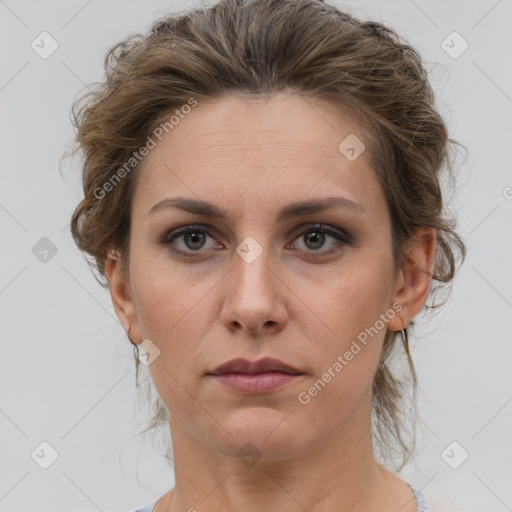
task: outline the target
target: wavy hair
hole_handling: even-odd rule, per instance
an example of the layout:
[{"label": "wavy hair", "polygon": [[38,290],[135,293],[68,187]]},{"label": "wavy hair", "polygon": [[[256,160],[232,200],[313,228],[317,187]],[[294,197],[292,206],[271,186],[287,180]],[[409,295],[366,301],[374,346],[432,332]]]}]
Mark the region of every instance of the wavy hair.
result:
[{"label": "wavy hair", "polygon": [[[72,111],[76,131],[75,150],[83,154],[82,177],[84,196],[72,215],[71,233],[79,249],[89,256],[88,263],[103,279],[97,279],[106,288],[105,262],[110,250],[118,250],[127,266],[130,229],[130,205],[137,178],[137,165],[109,192],[108,201],[98,197],[97,190],[105,185],[145,142],[156,127],[192,98],[198,101],[234,93],[255,97],[271,97],[279,92],[290,91],[338,105],[368,130],[371,144],[368,150],[370,161],[385,194],[391,220],[393,261],[397,270],[403,265],[416,227],[427,226],[435,229],[437,235],[432,282],[426,309],[435,309],[445,303],[433,303],[436,292],[446,287],[456,273],[457,251],[464,261],[466,248],[446,207],[441,186],[443,176],[454,186],[453,148],[462,145],[448,136],[447,128],[435,104],[435,97],[420,55],[393,30],[378,22],[361,20],[321,0],[222,0],[211,7],[194,9],[157,20],[146,34],[131,35],[111,48],[105,58],[105,78],[74,103]],[[387,331],[379,364],[372,386],[372,430],[376,447],[385,460],[395,452],[402,456],[401,470],[414,451],[404,437],[405,427],[404,416],[412,416],[414,431],[417,417],[414,398],[410,408],[404,398],[405,385],[393,372],[390,364],[397,336],[401,334],[403,350],[410,372],[415,399],[417,382],[406,329],[400,332]],[[168,422],[168,412],[157,396],[154,414],[146,431]],[[138,380],[138,360],[135,356],[137,376]],[[414,414],[404,413],[405,407]]]}]

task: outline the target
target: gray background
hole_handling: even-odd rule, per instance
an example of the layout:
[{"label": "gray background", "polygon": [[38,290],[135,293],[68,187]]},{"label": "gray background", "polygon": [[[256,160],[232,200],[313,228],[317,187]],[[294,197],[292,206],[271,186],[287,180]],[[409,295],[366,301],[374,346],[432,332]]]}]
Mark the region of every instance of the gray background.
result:
[{"label": "gray background", "polygon": [[[128,511],[157,498],[173,485],[172,471],[149,443],[142,444],[136,435],[148,414],[136,407],[135,374],[131,348],[111,306],[110,295],[97,284],[69,234],[69,218],[81,195],[78,163],[67,161],[59,173],[59,160],[73,133],[68,115],[73,100],[87,84],[102,79],[104,53],[114,43],[130,33],[144,31],[159,14],[193,5],[184,1],[72,0],[68,1],[0,0],[0,67],[1,151],[0,223],[1,233],[0,297],[2,352],[0,372],[0,510],[19,511]],[[380,20],[397,30],[422,53],[451,135],[469,148],[469,157],[463,164],[455,203],[461,233],[469,248],[468,258],[456,279],[454,291],[444,309],[430,320],[424,319],[418,326],[422,336],[412,341],[420,388],[420,424],[417,457],[400,475],[424,492],[435,511],[498,512],[512,509],[512,427],[512,389],[510,320],[512,315],[512,229],[511,115],[512,111],[512,1],[379,0],[344,4],[357,16]],[[44,60],[30,45],[45,30],[58,42],[58,49]],[[455,59],[441,45],[456,30],[470,46]],[[52,452],[40,444],[47,441],[60,455],[47,470],[37,465]],[[470,457],[456,469],[449,467],[459,461],[464,449]],[[41,252],[49,246],[48,238],[58,252]],[[461,49],[461,42],[454,39],[452,53]]]}]

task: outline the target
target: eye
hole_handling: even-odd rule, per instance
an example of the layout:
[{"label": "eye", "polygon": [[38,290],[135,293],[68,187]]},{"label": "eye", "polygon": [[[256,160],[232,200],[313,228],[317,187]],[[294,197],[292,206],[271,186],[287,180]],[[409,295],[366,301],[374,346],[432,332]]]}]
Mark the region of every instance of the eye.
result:
[{"label": "eye", "polygon": [[[185,226],[185,227],[175,230],[167,234],[160,242],[163,246],[168,246],[172,251],[185,256],[194,257],[196,253],[205,248],[210,249],[222,247],[218,245],[207,247],[206,244],[207,237],[213,238],[209,231],[203,227],[199,226]],[[176,243],[177,240],[182,243]]]},{"label": "eye", "polygon": [[[347,234],[324,225],[320,224],[310,227],[301,233],[301,235],[295,239],[301,241],[304,248],[299,249],[312,254],[308,254],[308,256],[317,257],[327,256],[339,252],[343,247],[343,246],[351,243],[351,237]],[[321,250],[329,239],[333,240],[327,250]]]},{"label": "eye", "polygon": [[[301,232],[300,236],[296,237],[295,241],[301,241],[304,246],[297,249],[306,253],[311,258],[325,257],[336,253],[342,250],[343,246],[350,244],[352,239],[348,233],[321,224],[317,224],[309,227]],[[217,243],[211,243],[209,248],[207,242],[209,238],[215,240],[213,236],[207,228],[200,225],[188,225],[170,232],[163,237],[158,243],[169,248],[173,252],[179,255],[193,258],[199,256],[208,249],[221,249],[223,246]],[[330,248],[326,250],[321,250],[331,238]]]}]

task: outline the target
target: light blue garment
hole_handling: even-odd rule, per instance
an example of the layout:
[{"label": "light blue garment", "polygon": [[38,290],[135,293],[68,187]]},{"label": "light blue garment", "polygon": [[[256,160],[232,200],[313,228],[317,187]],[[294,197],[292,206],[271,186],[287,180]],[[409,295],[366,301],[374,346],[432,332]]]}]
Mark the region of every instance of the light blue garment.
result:
[{"label": "light blue garment", "polygon": [[153,508],[158,500],[157,500],[152,503],[142,508],[135,511],[136,512],[152,512]]},{"label": "light blue garment", "polygon": [[[414,492],[418,506],[418,512],[432,512],[427,502],[425,497],[421,491],[413,486],[408,484]],[[142,508],[135,511],[136,512],[152,512],[153,508],[158,500],[157,500],[152,503]]]},{"label": "light blue garment", "polygon": [[421,491],[410,484],[408,484],[414,492],[418,506],[418,512],[431,512],[431,510],[429,506],[425,497]]}]

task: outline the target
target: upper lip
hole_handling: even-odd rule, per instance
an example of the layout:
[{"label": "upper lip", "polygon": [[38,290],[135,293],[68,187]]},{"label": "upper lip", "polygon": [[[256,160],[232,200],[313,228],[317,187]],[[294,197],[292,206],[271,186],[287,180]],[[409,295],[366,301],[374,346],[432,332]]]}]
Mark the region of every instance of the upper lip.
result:
[{"label": "upper lip", "polygon": [[235,373],[254,374],[268,372],[277,372],[295,375],[302,374],[299,370],[291,366],[280,360],[274,358],[267,357],[254,361],[250,361],[246,359],[240,358],[233,359],[226,362],[217,367],[213,371],[208,373],[210,375],[219,375],[227,373]]}]

